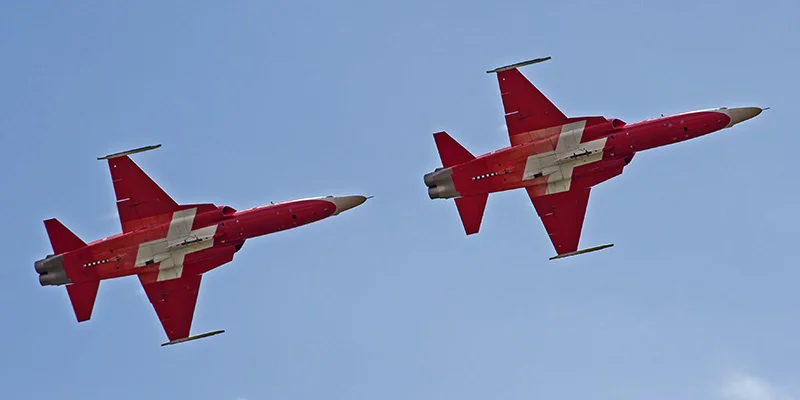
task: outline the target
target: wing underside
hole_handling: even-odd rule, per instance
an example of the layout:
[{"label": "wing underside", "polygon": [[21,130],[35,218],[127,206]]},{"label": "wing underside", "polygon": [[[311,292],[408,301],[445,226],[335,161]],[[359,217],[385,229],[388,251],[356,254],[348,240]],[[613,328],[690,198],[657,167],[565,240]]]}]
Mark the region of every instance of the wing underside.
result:
[{"label": "wing underside", "polygon": [[[602,164],[602,168],[590,164],[583,167],[578,167],[578,178],[563,181],[563,186],[570,187],[566,191],[550,194],[543,194],[541,187],[526,187],[527,192],[539,216],[558,255],[577,252],[580,240],[591,190],[593,186],[612,178],[622,173],[625,164],[623,160],[612,160]],[[591,169],[594,173],[582,174]]]},{"label": "wing underside", "polygon": [[519,135],[535,133],[534,138],[540,138],[560,133],[558,129],[548,130],[547,128],[557,127],[568,122],[570,120],[515,67],[497,72],[497,77],[503,105],[508,133],[512,145],[529,139]]},{"label": "wing underside", "polygon": [[546,230],[555,249],[558,254],[563,254],[577,251],[589,198],[591,187],[582,187],[559,193],[541,196],[534,196],[532,188],[526,188],[533,204]]},{"label": "wing underside", "polygon": [[116,199],[117,208],[123,232],[127,232],[169,221],[173,212],[178,210],[179,205],[135,163],[126,155],[107,159]]},{"label": "wing underside", "polygon": [[149,300],[153,306],[167,336],[171,341],[188,337],[189,335],[202,276],[198,274],[189,274],[177,279],[145,283],[146,277],[140,276],[140,280]]},{"label": "wing underside", "polygon": [[169,340],[174,341],[189,337],[201,281],[203,273],[231,261],[236,250],[233,246],[213,248],[199,252],[182,255],[176,252],[170,255],[170,262],[163,262],[159,265],[160,271],[139,274],[140,281],[156,313]]}]

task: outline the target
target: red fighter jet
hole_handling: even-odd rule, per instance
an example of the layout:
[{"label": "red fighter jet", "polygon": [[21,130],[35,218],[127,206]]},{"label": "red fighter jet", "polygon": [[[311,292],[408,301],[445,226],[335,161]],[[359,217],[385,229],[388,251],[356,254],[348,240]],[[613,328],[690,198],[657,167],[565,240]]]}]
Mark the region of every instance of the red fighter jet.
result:
[{"label": "red fighter jet", "polygon": [[614,245],[609,244],[578,250],[579,242],[591,187],[621,174],[637,152],[694,138],[729,127],[758,115],[763,109],[756,107],[730,108],[725,107],[683,113],[627,124],[619,119],[599,116],[567,117],[518,71],[518,67],[550,60],[546,57],[498,68],[487,72],[497,74],[511,146],[476,157],[445,132],[434,133],[434,139],[443,166],[424,176],[430,199],[454,199],[466,234],[471,235],[479,231],[489,193],[521,188],[526,190],[558,254],[550,260],[603,249]]},{"label": "red fighter jet", "polygon": [[211,204],[178,204],[127,156],[161,146],[154,145],[98,158],[107,161],[110,169],[122,233],[86,244],[56,219],[45,220],[44,224],[54,253],[34,263],[42,286],[65,285],[78,322],[90,320],[100,280],[137,275],[162,324],[169,341],[161,346],[202,338],[224,332],[220,330],[193,336],[189,335],[202,274],[229,262],[248,239],[301,226],[333,216],[364,203],[367,196],[329,196],[282,202],[239,211],[230,207]]}]

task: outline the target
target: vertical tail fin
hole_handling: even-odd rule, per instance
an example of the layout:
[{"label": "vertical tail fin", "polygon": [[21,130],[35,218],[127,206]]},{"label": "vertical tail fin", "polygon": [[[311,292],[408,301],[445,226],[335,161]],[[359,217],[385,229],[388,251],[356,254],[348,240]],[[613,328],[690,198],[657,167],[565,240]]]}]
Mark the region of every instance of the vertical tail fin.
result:
[{"label": "vertical tail fin", "polygon": [[475,157],[466,149],[445,132],[444,131],[433,134],[434,139],[444,168],[448,168],[474,159]]},{"label": "vertical tail fin", "polygon": [[[66,287],[72,306],[78,322],[82,322],[90,319],[99,287],[99,280],[93,280],[79,283],[68,283]],[[85,243],[59,221],[54,218],[43,221],[54,253],[57,256],[87,247]],[[82,267],[73,263],[75,253],[62,257],[54,258],[62,271],[47,271],[42,273],[47,274],[52,272],[63,274],[63,279],[59,284],[70,282],[69,277],[75,277],[74,270]]]},{"label": "vertical tail fin", "polygon": [[467,235],[475,234],[479,231],[488,198],[488,194],[469,196],[456,198],[455,201],[463,226]]},{"label": "vertical tail fin", "polygon": [[79,249],[87,245],[86,243],[79,238],[59,221],[54,218],[43,221],[53,250],[56,255]]}]

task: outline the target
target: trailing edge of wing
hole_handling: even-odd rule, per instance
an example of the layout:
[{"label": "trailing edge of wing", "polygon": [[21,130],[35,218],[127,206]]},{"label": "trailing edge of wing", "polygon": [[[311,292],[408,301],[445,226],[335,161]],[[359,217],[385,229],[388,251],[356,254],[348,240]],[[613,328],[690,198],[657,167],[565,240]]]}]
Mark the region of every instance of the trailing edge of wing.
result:
[{"label": "trailing edge of wing", "polygon": [[543,62],[552,59],[548,55],[547,57],[539,58],[531,60],[521,62],[501,67],[496,68],[485,72],[490,73],[495,73],[524,66]]},{"label": "trailing edge of wing", "polygon": [[161,147],[161,144],[146,146],[134,149],[116,153],[110,154],[102,157],[98,157],[98,160],[105,160],[133,154],[151,150]]}]

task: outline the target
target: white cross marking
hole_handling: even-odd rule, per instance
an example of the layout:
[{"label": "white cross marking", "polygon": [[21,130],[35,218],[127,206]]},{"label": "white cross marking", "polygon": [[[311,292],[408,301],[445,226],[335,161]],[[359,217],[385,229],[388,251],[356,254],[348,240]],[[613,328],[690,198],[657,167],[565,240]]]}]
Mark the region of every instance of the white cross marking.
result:
[{"label": "white cross marking", "polygon": [[191,208],[173,213],[166,238],[158,239],[153,241],[141,243],[138,248],[135,264],[135,267],[141,267],[155,263],[160,263],[157,281],[181,278],[185,255],[212,247],[214,234],[216,233],[217,224],[191,231],[197,209]]},{"label": "white cross marking", "polygon": [[[523,180],[530,180],[542,176],[547,176],[547,183],[546,194],[550,194],[568,191],[570,188],[574,167],[602,160],[603,150],[607,139],[603,138],[584,143],[581,142],[584,131],[586,120],[576,122],[563,125],[557,141],[556,150],[532,155],[528,157],[523,176]],[[573,155],[582,155],[573,159],[569,157]]]}]

